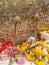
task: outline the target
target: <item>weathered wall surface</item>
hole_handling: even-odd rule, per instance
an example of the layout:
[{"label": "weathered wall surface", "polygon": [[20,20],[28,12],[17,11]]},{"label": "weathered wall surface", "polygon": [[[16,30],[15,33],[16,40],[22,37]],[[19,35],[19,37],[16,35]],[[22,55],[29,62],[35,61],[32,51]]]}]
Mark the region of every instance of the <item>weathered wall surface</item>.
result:
[{"label": "weathered wall surface", "polygon": [[[23,21],[23,22],[17,24],[17,26],[16,26],[16,35],[15,35],[16,36],[16,42],[20,43],[19,42],[21,42],[27,40],[27,39],[29,36],[33,36],[34,35],[34,21],[30,21],[29,23],[28,21]],[[12,40],[14,39],[14,34],[15,34],[15,32],[14,32],[14,24],[13,21],[10,21],[10,20],[0,21],[0,41],[1,39],[5,39],[6,40],[6,39],[11,39]],[[40,20],[41,22],[38,22],[37,27],[38,29],[42,29],[43,28],[46,29],[46,27],[49,29],[49,21]],[[46,17],[45,19],[47,19]],[[42,23],[41,23],[42,22]],[[46,25],[47,24],[47,25]]]},{"label": "weathered wall surface", "polygon": [[[19,42],[25,41],[29,36],[33,35],[33,22],[28,22],[26,21],[19,24],[19,22],[16,27],[16,41]],[[0,39],[4,39],[2,38],[7,39],[13,39],[14,37],[14,24],[11,22],[2,22],[4,23],[0,22]]]}]

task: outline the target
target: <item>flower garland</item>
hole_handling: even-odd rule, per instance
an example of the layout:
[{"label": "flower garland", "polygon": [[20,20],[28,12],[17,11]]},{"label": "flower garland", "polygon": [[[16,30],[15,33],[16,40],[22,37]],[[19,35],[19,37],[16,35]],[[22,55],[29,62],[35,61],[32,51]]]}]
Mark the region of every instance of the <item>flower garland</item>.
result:
[{"label": "flower garland", "polygon": [[[49,63],[49,41],[37,41],[36,44],[36,48],[34,42],[30,42],[35,40],[33,39],[31,39],[29,38],[30,41],[28,43],[28,39],[27,42],[23,42],[22,45],[18,44],[19,45],[15,45],[13,52],[14,52],[13,57],[16,63],[22,65],[24,64],[27,59],[29,62],[35,62],[35,65],[45,65],[45,62]],[[0,43],[0,61],[5,60],[6,60],[11,57],[12,51],[12,44],[14,44],[10,41],[7,41],[3,43]],[[32,37],[31,36],[31,38],[32,38]],[[2,47],[2,45],[3,45],[3,46]],[[5,47],[5,48],[4,49],[4,47]]]}]

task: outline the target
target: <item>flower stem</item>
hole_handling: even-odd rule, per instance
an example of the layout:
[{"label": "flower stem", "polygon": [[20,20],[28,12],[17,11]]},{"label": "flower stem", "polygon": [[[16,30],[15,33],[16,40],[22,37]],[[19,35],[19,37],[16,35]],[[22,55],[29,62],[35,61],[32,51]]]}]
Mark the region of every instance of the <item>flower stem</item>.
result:
[{"label": "flower stem", "polygon": [[32,65],[32,62],[29,64]]},{"label": "flower stem", "polygon": [[9,64],[7,65],[12,65],[13,62],[12,59],[14,52],[13,52],[16,41],[16,27],[17,23],[15,23],[14,30],[14,34],[15,32],[14,36],[14,40],[13,43],[14,41],[12,48],[12,53]]}]

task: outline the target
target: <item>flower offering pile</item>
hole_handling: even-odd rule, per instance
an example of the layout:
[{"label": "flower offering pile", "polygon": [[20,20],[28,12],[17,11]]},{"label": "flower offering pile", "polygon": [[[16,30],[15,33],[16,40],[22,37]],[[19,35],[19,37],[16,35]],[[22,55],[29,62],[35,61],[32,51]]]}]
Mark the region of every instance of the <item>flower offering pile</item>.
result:
[{"label": "flower offering pile", "polygon": [[[27,61],[34,63],[36,65],[44,65],[49,64],[49,40],[45,41],[47,40],[41,40],[43,39],[36,41],[36,44],[35,42],[35,38],[33,37],[29,37],[27,41],[26,39],[26,42],[20,43],[14,46],[14,49],[12,51],[12,45],[13,45],[12,41],[9,40],[5,42],[1,43],[0,44],[0,61],[6,60],[12,57],[12,62],[14,62],[15,60],[16,64],[22,65]],[[8,64],[11,65],[13,63]]]}]

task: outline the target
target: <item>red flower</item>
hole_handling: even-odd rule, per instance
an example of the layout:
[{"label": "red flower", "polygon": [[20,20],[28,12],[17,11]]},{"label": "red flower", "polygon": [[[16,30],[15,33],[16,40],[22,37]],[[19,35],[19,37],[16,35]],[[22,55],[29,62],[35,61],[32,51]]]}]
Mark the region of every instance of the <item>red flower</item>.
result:
[{"label": "red flower", "polygon": [[0,52],[1,52],[7,49],[7,47],[12,47],[12,44],[14,44],[10,41],[5,41],[7,42],[0,43]]},{"label": "red flower", "polygon": [[6,43],[4,43],[8,46],[6,47],[10,47],[14,44],[10,41],[6,41]]},{"label": "red flower", "polygon": [[6,46],[3,42],[0,46],[0,52],[4,51],[6,48]]}]

